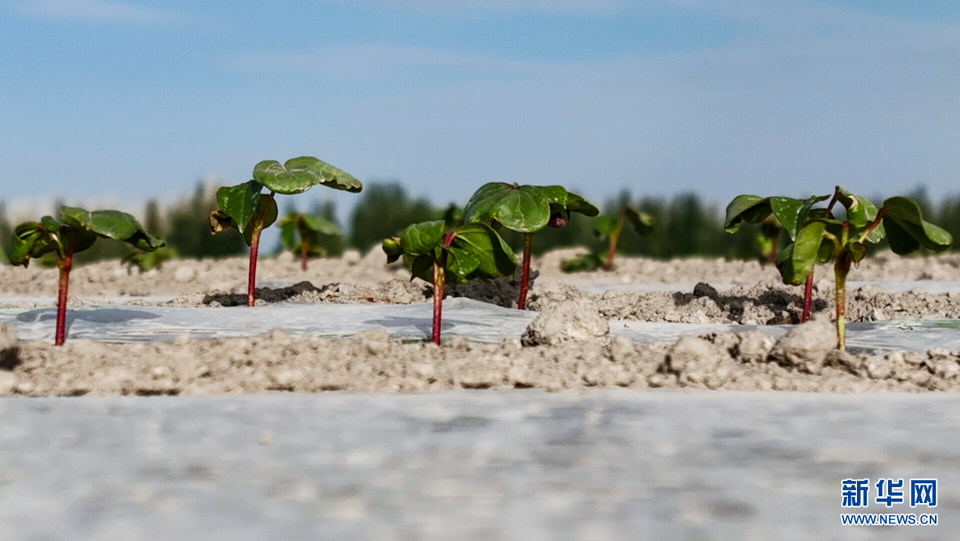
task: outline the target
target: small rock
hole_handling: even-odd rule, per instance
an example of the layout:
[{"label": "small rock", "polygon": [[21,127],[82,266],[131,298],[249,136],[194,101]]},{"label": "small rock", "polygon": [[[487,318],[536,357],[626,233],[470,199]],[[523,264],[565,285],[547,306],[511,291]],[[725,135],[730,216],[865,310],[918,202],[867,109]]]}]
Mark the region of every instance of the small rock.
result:
[{"label": "small rock", "polygon": [[266,446],[272,444],[274,440],[274,433],[265,430],[260,432],[257,437],[257,442],[261,445]]},{"label": "small rock", "polygon": [[893,363],[887,359],[881,358],[871,358],[865,362],[867,373],[871,379],[887,379],[893,376],[895,372]]},{"label": "small rock", "polygon": [[771,352],[770,357],[782,365],[788,367],[793,367],[812,374],[819,374],[822,370],[828,353],[834,350],[836,346],[836,331],[828,318],[821,316],[815,318],[808,322],[795,327],[778,340]]},{"label": "small rock", "polygon": [[609,324],[600,314],[595,304],[582,299],[557,304],[547,311],[541,313],[527,328],[522,337],[521,341],[524,346],[553,345],[569,342],[589,340],[609,335]]},{"label": "small rock", "polygon": [[19,382],[19,377],[15,373],[4,371],[0,371],[0,396],[6,396],[12,394],[17,387]]},{"label": "small rock", "polygon": [[676,372],[680,383],[687,386],[705,387],[713,389],[719,388],[732,379],[734,373],[726,364],[732,364],[727,350],[723,347],[698,337],[686,336],[676,342],[668,354],[668,361],[671,371]]},{"label": "small rock", "polygon": [[757,330],[753,330],[740,334],[739,355],[742,362],[751,363],[761,363],[766,361],[767,357],[774,346],[776,342],[776,338],[766,333]]},{"label": "small rock", "polygon": [[846,371],[854,375],[860,376],[864,361],[863,357],[857,356],[845,351],[835,349],[827,353],[825,360],[826,364]]},{"label": "small rock", "polygon": [[871,313],[870,321],[885,321],[888,319],[884,312],[878,308],[874,308]]},{"label": "small rock", "polygon": [[295,262],[295,258],[294,254],[290,251],[285,250],[279,254],[276,258],[276,263],[281,264],[290,264]]},{"label": "small rock", "polygon": [[183,283],[190,282],[196,279],[197,274],[195,270],[190,267],[182,266],[177,269],[174,274],[174,279],[176,282]]},{"label": "small rock", "polygon": [[705,297],[709,298],[713,300],[717,300],[720,296],[717,290],[712,286],[704,282],[698,282],[694,288],[693,293],[695,297]]}]

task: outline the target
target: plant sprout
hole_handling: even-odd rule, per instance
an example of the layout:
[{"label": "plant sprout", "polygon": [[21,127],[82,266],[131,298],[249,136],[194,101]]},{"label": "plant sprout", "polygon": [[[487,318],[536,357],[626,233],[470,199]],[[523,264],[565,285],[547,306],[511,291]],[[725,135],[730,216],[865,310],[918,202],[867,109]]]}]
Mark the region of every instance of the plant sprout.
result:
[{"label": "plant sprout", "polygon": [[11,263],[16,266],[28,267],[30,260],[51,253],[55,255],[59,272],[59,285],[55,340],[55,346],[62,346],[65,339],[65,321],[70,274],[74,255],[92,247],[98,238],[109,238],[125,242],[144,252],[150,252],[165,246],[165,242],[157,239],[148,234],[135,218],[129,214],[114,210],[101,210],[90,212],[80,208],[63,206],[59,211],[59,220],[47,215],[38,222],[24,222],[16,227],[13,235],[9,257]]},{"label": "plant sprout", "polygon": [[477,278],[489,281],[501,276],[513,276],[518,265],[515,254],[492,227],[481,223],[467,223],[445,234],[445,222],[441,220],[411,225],[400,236],[386,239],[382,243],[383,251],[388,255],[388,262],[393,262],[402,257],[404,264],[411,270],[412,278],[419,278],[432,283],[434,304],[433,313],[432,342],[440,344],[442,305],[445,283],[461,283]]},{"label": "plant sprout", "polygon": [[652,232],[654,224],[654,218],[627,204],[621,212],[618,218],[605,215],[598,216],[594,222],[594,231],[597,236],[608,241],[607,255],[591,252],[564,263],[563,268],[564,272],[572,272],[591,271],[601,267],[610,272],[613,267],[613,262],[621,232],[628,221],[639,235],[644,236]]},{"label": "plant sprout", "polygon": [[321,235],[328,236],[340,236],[341,232],[335,224],[319,216],[294,212],[290,212],[277,223],[281,230],[281,243],[284,249],[299,255],[301,260],[301,269],[305,272],[308,267],[308,256],[322,256],[326,254],[321,243]]},{"label": "plant sprout", "polygon": [[[815,196],[805,200],[777,196],[765,198],[753,195],[739,195],[728,205],[724,227],[728,233],[735,233],[739,228],[741,223],[761,224],[761,228],[768,224],[772,225],[769,236],[773,237],[772,230],[775,229],[777,239],[781,228],[787,231],[790,241],[794,242],[800,230],[811,217],[810,212],[813,205],[828,198]],[[805,279],[803,306],[801,323],[807,322],[810,316],[812,299],[813,268]],[[776,241],[770,239],[769,244],[774,253],[773,261],[776,261]]]},{"label": "plant sprout", "polygon": [[137,267],[142,272],[146,272],[156,268],[161,269],[164,262],[177,258],[178,256],[176,249],[170,246],[164,246],[152,251],[148,251],[138,250],[122,258],[121,263],[125,264],[129,267]]},{"label": "plant sprout", "polygon": [[543,186],[521,185],[495,182],[486,184],[477,190],[464,208],[464,218],[467,223],[485,223],[496,229],[502,227],[522,233],[524,241],[523,254],[523,264],[518,304],[518,309],[524,309],[526,300],[533,243],[535,233],[546,227],[560,228],[566,225],[571,218],[570,213],[577,212],[590,217],[596,216],[600,213],[594,205],[579,195],[568,191],[560,186]]},{"label": "plant sprout", "polygon": [[[805,281],[812,273],[816,263],[834,260],[837,339],[837,349],[845,350],[845,291],[846,279],[852,265],[858,264],[866,255],[870,244],[876,244],[886,238],[892,252],[904,256],[923,247],[934,252],[945,252],[952,244],[952,236],[940,227],[923,220],[919,206],[909,198],[899,196],[886,199],[879,210],[867,199],[837,186],[827,209],[811,208],[814,203],[827,199],[827,197],[815,197],[805,201],[792,199],[788,205],[795,207],[800,203],[796,223],[802,224],[790,244],[780,251],[775,261],[785,283],[797,285]],[[845,220],[835,219],[832,210],[837,201],[846,208]]]},{"label": "plant sprout", "polygon": [[[218,210],[210,214],[211,231],[216,234],[230,227],[239,230],[250,248],[250,259],[248,277],[248,291],[247,306],[254,306],[258,248],[261,232],[276,221],[278,213],[275,197],[277,193],[290,195],[304,192],[318,184],[332,188],[356,193],[361,191],[362,185],[357,179],[335,167],[312,157],[297,157],[282,164],[273,160],[262,161],[255,166],[252,180],[236,186],[220,188],[217,193]],[[270,191],[266,194],[262,193],[264,188]]]}]

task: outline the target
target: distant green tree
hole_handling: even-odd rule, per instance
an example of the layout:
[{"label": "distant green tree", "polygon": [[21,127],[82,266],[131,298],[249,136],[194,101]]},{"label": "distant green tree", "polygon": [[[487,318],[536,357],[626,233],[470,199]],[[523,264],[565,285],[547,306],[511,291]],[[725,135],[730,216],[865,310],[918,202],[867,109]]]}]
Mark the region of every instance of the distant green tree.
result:
[{"label": "distant green tree", "polygon": [[397,236],[409,225],[443,218],[443,211],[436,209],[425,199],[411,199],[399,182],[373,183],[364,189],[351,215],[350,224],[350,245],[364,252],[382,243],[382,239]]}]

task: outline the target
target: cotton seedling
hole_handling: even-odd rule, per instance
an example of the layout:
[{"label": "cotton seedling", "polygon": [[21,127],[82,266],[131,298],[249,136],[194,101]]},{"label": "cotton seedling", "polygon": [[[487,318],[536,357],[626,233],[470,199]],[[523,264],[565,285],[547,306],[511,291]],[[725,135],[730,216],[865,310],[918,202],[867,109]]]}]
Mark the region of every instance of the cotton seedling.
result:
[{"label": "cotton seedling", "polygon": [[486,184],[475,192],[464,209],[464,218],[467,223],[484,223],[496,229],[503,227],[523,234],[523,263],[518,304],[518,309],[525,309],[533,244],[535,233],[546,227],[560,228],[566,225],[574,212],[593,217],[599,214],[598,209],[591,203],[579,195],[568,191],[560,186],[543,186],[521,185],[495,182]]},{"label": "cotton seedling", "polygon": [[[304,192],[317,184],[354,193],[361,191],[362,185],[356,178],[333,166],[312,157],[297,157],[282,164],[272,160],[262,161],[255,166],[252,180],[236,186],[220,188],[217,193],[218,209],[210,214],[211,231],[215,234],[229,228],[237,229],[242,233],[250,250],[247,305],[254,307],[257,260],[260,234],[277,220],[278,212],[275,194],[293,195]],[[265,187],[270,193],[263,193]]]},{"label": "cotton seedling", "polygon": [[[924,220],[919,206],[909,198],[898,196],[887,199],[878,210],[873,203],[838,186],[827,209],[810,208],[816,202],[826,200],[826,196],[803,201],[797,214],[796,224],[801,224],[791,243],[781,250],[776,259],[776,263],[785,283],[799,285],[810,277],[817,262],[834,261],[837,340],[838,349],[845,349],[846,280],[852,265],[858,264],[866,255],[871,244],[876,244],[886,238],[892,252],[906,256],[922,247],[934,252],[945,252],[952,244],[952,236],[941,228]],[[841,220],[835,217],[832,210],[837,202],[847,209],[845,219]]]},{"label": "cotton seedling", "polygon": [[321,240],[323,236],[340,236],[341,232],[335,224],[319,216],[294,212],[290,212],[277,222],[281,232],[281,244],[284,249],[292,252],[300,257],[302,271],[308,271],[308,256],[324,256],[325,254]]},{"label": "cotton seedling", "polygon": [[513,276],[518,265],[515,254],[492,227],[481,223],[467,223],[447,232],[444,221],[440,220],[411,225],[398,237],[385,239],[381,245],[390,263],[401,258],[411,271],[412,277],[433,283],[433,314],[432,341],[439,346],[441,334],[442,304],[445,283],[461,283],[474,279],[489,281],[501,276]]},{"label": "cotton seedling", "polygon": [[606,215],[598,216],[594,222],[594,231],[597,236],[608,241],[606,255],[592,252],[564,263],[563,268],[564,272],[572,272],[591,271],[601,267],[608,271],[612,271],[614,259],[619,239],[624,226],[629,223],[639,235],[644,236],[653,231],[654,218],[628,205],[621,212],[617,218]]},{"label": "cotton seedling", "polygon": [[[810,211],[814,205],[828,198],[816,196],[804,200],[777,196],[764,198],[753,195],[739,195],[727,207],[724,227],[726,232],[733,233],[738,231],[741,223],[761,224],[761,233],[764,233],[764,226],[768,226],[766,234],[768,249],[775,251],[772,261],[776,261],[776,240],[772,240],[774,229],[778,240],[781,229],[786,230],[791,242],[795,242],[798,233],[811,217]],[[801,323],[809,321],[812,298],[813,268],[805,279],[803,306]]]},{"label": "cotton seedling", "polygon": [[90,212],[80,208],[64,206],[59,209],[59,220],[47,215],[38,222],[25,222],[18,225],[14,231],[8,260],[14,265],[28,267],[31,259],[40,258],[47,254],[55,254],[59,275],[59,284],[55,339],[55,345],[62,346],[65,339],[65,324],[70,274],[74,255],[92,247],[98,238],[107,238],[126,242],[142,252],[151,252],[164,247],[166,243],[150,235],[132,215],[116,210],[101,210]]}]

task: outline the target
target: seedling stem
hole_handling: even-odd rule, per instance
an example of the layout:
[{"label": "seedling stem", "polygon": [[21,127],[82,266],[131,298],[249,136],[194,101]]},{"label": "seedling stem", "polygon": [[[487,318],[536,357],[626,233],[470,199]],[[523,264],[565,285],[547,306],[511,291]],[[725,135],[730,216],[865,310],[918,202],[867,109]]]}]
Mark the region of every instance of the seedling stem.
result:
[{"label": "seedling stem", "polygon": [[[69,277],[72,267],[72,260],[78,237],[80,232],[71,232],[69,242],[64,253],[58,255],[59,282],[58,299],[55,339],[55,346],[62,346],[65,341],[65,319],[68,300]],[[61,227],[60,230],[61,235],[67,234],[67,228]]]},{"label": "seedling stem", "polygon": [[625,211],[620,214],[617,224],[609,239],[609,243],[606,266],[605,267],[606,271],[612,271],[614,258],[619,237],[626,220],[626,213]]},{"label": "seedling stem", "polygon": [[528,286],[530,266],[531,264],[534,233],[524,233],[524,240],[523,263],[519,296],[518,305],[518,309],[523,310],[525,308]]}]

